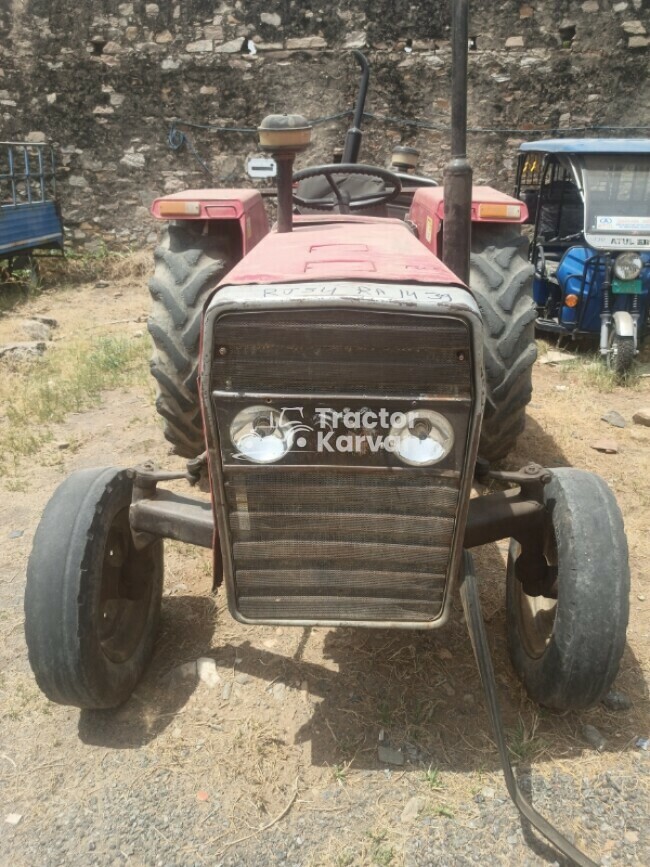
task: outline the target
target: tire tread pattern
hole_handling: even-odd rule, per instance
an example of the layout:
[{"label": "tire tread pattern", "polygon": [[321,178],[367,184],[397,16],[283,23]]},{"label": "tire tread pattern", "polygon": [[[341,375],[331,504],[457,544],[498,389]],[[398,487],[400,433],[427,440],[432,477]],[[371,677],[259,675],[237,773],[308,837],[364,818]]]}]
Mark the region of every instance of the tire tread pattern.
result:
[{"label": "tire tread pattern", "polygon": [[535,309],[532,296],[533,269],[527,258],[528,241],[515,226],[474,225],[470,261],[470,288],[480,308],[484,323],[484,359],[486,375],[487,398],[479,454],[490,462],[502,459],[513,449],[525,423],[525,409],[532,396],[532,367],[537,356],[534,334]]},{"label": "tire tread pattern", "polygon": [[623,379],[629,374],[633,366],[636,352],[635,351],[634,338],[627,336],[622,337],[615,334],[608,358],[608,365],[618,378]]},{"label": "tire tread pattern", "polygon": [[227,240],[216,234],[202,234],[199,226],[170,224],[154,254],[155,268],[149,287],[153,302],[148,327],[154,346],[150,367],[157,384],[156,409],[163,419],[165,438],[172,444],[174,452],[186,458],[194,458],[204,450],[204,439],[198,403],[197,382],[200,331],[204,305],[209,295],[232,265],[232,257]]}]

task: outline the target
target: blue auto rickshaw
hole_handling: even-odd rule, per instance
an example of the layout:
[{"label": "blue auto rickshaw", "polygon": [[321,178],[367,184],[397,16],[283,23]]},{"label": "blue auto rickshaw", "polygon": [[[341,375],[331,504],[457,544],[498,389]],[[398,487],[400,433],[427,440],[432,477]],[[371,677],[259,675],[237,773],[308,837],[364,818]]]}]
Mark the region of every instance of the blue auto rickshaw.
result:
[{"label": "blue auto rickshaw", "polygon": [[535,268],[533,290],[538,314],[536,325],[540,331],[578,338],[599,336],[600,353],[617,374],[624,375],[629,371],[649,326],[650,266],[650,140],[596,139],[566,138],[531,142],[520,145],[515,195],[527,204],[533,229],[529,255]]}]

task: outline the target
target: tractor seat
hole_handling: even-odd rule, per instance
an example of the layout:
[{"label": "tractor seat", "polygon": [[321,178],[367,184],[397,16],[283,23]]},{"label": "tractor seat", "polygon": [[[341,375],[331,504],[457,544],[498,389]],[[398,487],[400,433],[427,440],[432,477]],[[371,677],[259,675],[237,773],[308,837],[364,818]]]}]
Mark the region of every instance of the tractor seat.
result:
[{"label": "tractor seat", "polygon": [[[371,176],[349,176],[341,175],[341,180],[337,182],[342,190],[348,191],[352,199],[356,197],[378,195],[386,191],[386,187],[382,180]],[[339,213],[339,207],[334,194],[326,179],[321,176],[300,181],[296,191],[298,195],[307,199],[324,198],[334,202],[332,213]],[[387,217],[387,206],[383,204],[368,208],[356,209],[351,212],[356,215],[365,215]],[[312,214],[323,213],[322,209],[315,209],[296,205],[298,213],[305,214]]]}]

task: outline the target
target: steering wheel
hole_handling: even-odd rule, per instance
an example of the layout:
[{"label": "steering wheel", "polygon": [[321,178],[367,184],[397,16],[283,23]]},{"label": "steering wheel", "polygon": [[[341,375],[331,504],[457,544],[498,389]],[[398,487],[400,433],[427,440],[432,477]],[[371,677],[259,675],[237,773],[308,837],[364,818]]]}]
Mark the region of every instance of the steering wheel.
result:
[{"label": "steering wheel", "polygon": [[[400,179],[392,172],[382,168],[361,164],[341,163],[311,167],[298,171],[293,177],[294,182],[320,177],[326,180],[334,194],[334,198],[325,197],[309,198],[293,193],[293,200],[298,206],[324,211],[333,211],[337,206],[342,215],[393,201],[400,194],[402,187]],[[351,195],[349,191],[342,188],[340,182],[347,177],[365,177],[376,178],[384,182],[388,188],[383,192],[377,192],[358,195]]]}]

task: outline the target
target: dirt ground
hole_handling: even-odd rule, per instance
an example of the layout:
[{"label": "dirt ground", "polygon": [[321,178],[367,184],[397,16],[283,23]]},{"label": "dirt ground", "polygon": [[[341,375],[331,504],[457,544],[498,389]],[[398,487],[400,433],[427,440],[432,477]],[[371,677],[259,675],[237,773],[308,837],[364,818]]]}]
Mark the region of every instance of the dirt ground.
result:
[{"label": "dirt ground", "polygon": [[[112,712],[86,712],[50,704],[38,691],[28,665],[23,634],[22,600],[27,558],[41,511],[58,483],[74,469],[99,465],[129,466],[151,457],[168,468],[182,465],[168,454],[153,406],[151,385],[144,377],[138,384],[105,392],[99,405],[52,426],[52,438],[34,453],[10,464],[0,482],[0,863],[4,865],[263,865],[561,864],[563,860],[522,823],[508,800],[458,599],[450,626],[433,633],[246,627],[231,620],[223,594],[212,598],[210,554],[173,543],[167,544],[162,625],[153,663],[129,703]],[[509,464],[517,467],[530,458],[550,466],[570,465],[600,473],[615,491],[626,520],[633,582],[628,642],[616,688],[631,698],[632,709],[615,712],[600,706],[583,713],[556,714],[531,704],[516,679],[506,655],[504,619],[504,546],[487,546],[475,555],[510,745],[520,781],[542,811],[601,864],[650,864],[648,843],[650,754],[635,743],[650,736],[646,674],[650,652],[650,532],[650,429],[631,424],[632,412],[650,404],[650,378],[608,391],[580,365],[537,365],[527,430]],[[59,321],[49,353],[80,335],[118,334],[145,341],[148,300],[144,281],[121,280],[99,289],[93,283],[41,295],[0,320],[0,343],[16,338],[22,320],[36,312]],[[178,677],[175,668],[199,657],[214,658],[220,679],[214,686]],[[378,761],[379,732],[407,759],[402,767]],[[595,726],[608,742],[601,753],[584,741],[584,725]],[[607,426],[600,416],[614,408],[628,421],[624,430]],[[617,454],[601,454],[589,446],[603,437],[617,441]],[[0,376],[25,376],[5,368]]]}]

